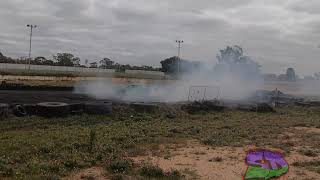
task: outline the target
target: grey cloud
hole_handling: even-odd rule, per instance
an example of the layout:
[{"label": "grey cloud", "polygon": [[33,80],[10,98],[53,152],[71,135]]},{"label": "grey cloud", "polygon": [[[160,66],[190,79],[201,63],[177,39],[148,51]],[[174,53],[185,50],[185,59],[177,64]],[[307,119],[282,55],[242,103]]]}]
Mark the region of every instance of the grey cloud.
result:
[{"label": "grey cloud", "polygon": [[308,0],[307,2],[304,0],[296,0],[298,1],[293,1],[293,3],[289,3],[288,6],[290,9],[298,12],[314,14],[320,14],[320,1],[316,0]]},{"label": "grey cloud", "polygon": [[95,0],[36,0],[30,1],[13,0],[9,1],[0,1],[0,20],[1,24],[0,35],[0,51],[9,56],[17,57],[26,55],[28,48],[28,29],[24,26],[29,23],[39,25],[34,34],[34,57],[39,55],[49,57],[53,54],[62,51],[71,52],[84,59],[96,60],[108,56],[121,63],[159,65],[160,60],[176,54],[176,38],[185,40],[182,51],[182,56],[187,59],[199,60],[214,63],[216,53],[227,45],[239,44],[243,46],[248,55],[252,56],[263,65],[264,71],[277,72],[288,66],[292,66],[298,69],[300,73],[308,74],[318,71],[320,54],[317,48],[319,41],[319,29],[320,25],[318,12],[320,7],[318,0],[303,1],[299,0],[271,0],[267,1],[261,0],[202,0],[198,1],[190,0]]}]

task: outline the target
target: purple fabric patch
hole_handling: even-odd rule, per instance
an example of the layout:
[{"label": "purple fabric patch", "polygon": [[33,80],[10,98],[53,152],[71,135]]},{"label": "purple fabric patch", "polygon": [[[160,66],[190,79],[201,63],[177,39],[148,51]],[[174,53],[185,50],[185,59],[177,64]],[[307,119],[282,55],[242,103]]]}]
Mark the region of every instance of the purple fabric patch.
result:
[{"label": "purple fabric patch", "polygon": [[255,150],[257,151],[253,151],[247,154],[246,159],[247,164],[251,166],[255,166],[270,170],[274,170],[284,168],[282,167],[288,166],[287,162],[285,161],[283,156],[281,153],[269,151],[270,150]]}]

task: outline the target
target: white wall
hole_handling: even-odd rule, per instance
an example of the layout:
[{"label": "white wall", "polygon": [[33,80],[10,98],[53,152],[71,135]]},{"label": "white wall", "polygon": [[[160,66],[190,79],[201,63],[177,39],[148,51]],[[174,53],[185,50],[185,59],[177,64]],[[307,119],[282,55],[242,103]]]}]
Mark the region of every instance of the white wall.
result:
[{"label": "white wall", "polygon": [[[30,65],[30,70],[33,72],[43,72],[59,74],[70,73],[97,73],[112,74],[116,72],[115,69],[110,69],[90,68],[75,67],[59,66],[38,65]],[[29,68],[29,65],[23,64],[16,64],[0,63],[0,71],[13,73],[18,71],[21,72],[27,72]],[[165,77],[165,75],[163,72],[155,71],[132,70],[126,70],[125,73],[126,74],[133,77],[138,77],[142,76],[150,77],[148,76],[156,77],[154,76],[161,77]]]},{"label": "white wall", "polygon": [[[38,65],[30,65],[30,70],[37,71],[46,71],[51,72],[49,71],[68,72],[82,72],[101,73],[113,73],[116,71],[113,69],[108,69],[90,68],[74,67],[60,66],[56,66]],[[29,69],[29,65],[23,64],[14,64],[0,63],[0,70],[8,71],[13,70],[27,70]]]}]

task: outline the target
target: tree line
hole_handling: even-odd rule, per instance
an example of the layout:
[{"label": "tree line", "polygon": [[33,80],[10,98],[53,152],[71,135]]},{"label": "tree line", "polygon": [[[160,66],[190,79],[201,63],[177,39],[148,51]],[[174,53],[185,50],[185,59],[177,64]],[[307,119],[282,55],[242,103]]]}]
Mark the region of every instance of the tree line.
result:
[{"label": "tree line", "polygon": [[[84,64],[81,64],[80,58],[70,53],[58,53],[52,56],[52,59],[48,59],[40,56],[30,60],[30,64],[37,65],[67,66],[80,67],[93,68],[114,69],[118,72],[123,72],[126,70],[136,70],[157,71],[161,71],[168,75],[189,74],[204,70],[207,65],[197,61],[191,61],[180,58],[176,56],[164,59],[161,63],[161,68],[155,68],[151,66],[144,65],[140,66],[134,66],[127,64],[121,64],[114,61],[109,58],[103,58],[98,61],[90,62],[86,59]],[[231,75],[247,79],[256,78],[262,78],[266,80],[285,81],[295,81],[299,79],[293,68],[288,68],[286,73],[278,75],[274,74],[262,74],[260,68],[262,67],[250,57],[245,55],[242,47],[236,45],[234,46],[229,46],[219,51],[216,57],[218,62],[213,67],[210,74],[216,77],[221,77]],[[0,51],[0,63],[29,64],[29,59],[24,57],[16,59],[5,56]],[[304,79],[311,80],[320,80],[320,71],[311,76],[304,77]]]},{"label": "tree line", "polygon": [[[246,56],[242,47],[236,45],[234,46],[228,46],[225,48],[220,50],[216,57],[218,62],[213,66],[213,69],[207,69],[208,64],[204,64],[199,62],[192,61],[188,61],[175,56],[161,61],[162,67],[162,71],[167,74],[176,75],[177,72],[182,73],[189,73],[204,71],[208,71],[208,76],[212,76],[211,78],[221,77],[232,76],[239,78],[247,79],[263,79],[267,81],[289,81],[293,82],[301,79],[296,73],[294,68],[287,68],[286,73],[277,75],[278,74],[262,74],[261,70],[261,66],[249,56]],[[303,79],[308,80],[320,80],[320,72],[313,75],[303,77]]]},{"label": "tree line", "polygon": [[[40,65],[61,66],[78,67],[95,68],[112,69],[116,69],[117,71],[134,70],[160,71],[161,68],[155,68],[151,66],[141,65],[143,66],[134,66],[127,64],[123,64],[117,63],[113,61],[109,58],[102,58],[101,60],[92,62],[90,64],[88,60],[85,60],[85,64],[81,64],[81,61],[79,57],[77,57],[70,53],[56,53],[58,54],[52,56],[52,59],[48,59],[44,57],[40,56],[35,58],[30,59],[30,64],[35,65]],[[29,63],[29,59],[25,57],[21,57],[17,59],[5,56],[0,52],[0,63],[21,64],[27,64]]]}]

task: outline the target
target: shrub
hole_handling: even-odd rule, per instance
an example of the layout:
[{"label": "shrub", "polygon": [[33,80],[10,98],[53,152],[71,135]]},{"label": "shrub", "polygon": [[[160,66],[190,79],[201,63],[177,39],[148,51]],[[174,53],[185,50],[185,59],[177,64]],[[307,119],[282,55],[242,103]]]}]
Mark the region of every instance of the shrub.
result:
[{"label": "shrub", "polygon": [[114,173],[123,173],[128,172],[131,168],[132,165],[131,162],[125,159],[115,159],[111,161],[108,167],[109,172]]}]

